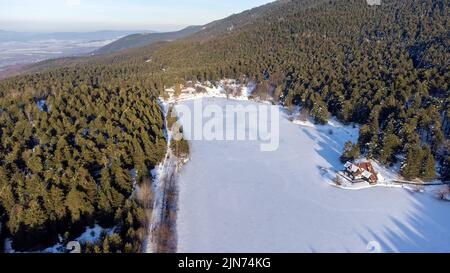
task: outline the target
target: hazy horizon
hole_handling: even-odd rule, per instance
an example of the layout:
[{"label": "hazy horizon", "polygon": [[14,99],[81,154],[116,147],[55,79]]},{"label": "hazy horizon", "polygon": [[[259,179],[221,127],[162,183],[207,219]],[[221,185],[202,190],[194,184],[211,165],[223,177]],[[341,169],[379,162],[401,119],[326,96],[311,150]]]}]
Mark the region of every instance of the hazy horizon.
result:
[{"label": "hazy horizon", "polygon": [[189,1],[171,0],[156,0],[152,1],[138,0],[131,0],[126,2],[115,0],[99,0],[95,1],[79,0],[45,0],[41,1],[23,0],[11,2],[4,0],[0,0],[0,30],[20,32],[89,32],[110,30],[115,31],[175,31],[191,25],[202,25],[273,1],[267,0],[249,0],[245,1],[233,0],[222,1],[194,0]]}]

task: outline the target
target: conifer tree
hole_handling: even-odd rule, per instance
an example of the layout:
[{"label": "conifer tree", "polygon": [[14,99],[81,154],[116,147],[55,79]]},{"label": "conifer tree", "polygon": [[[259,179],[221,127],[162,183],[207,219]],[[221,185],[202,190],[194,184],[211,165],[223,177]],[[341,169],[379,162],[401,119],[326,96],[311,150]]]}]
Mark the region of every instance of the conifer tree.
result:
[{"label": "conifer tree", "polygon": [[430,180],[434,179],[436,176],[436,169],[435,160],[431,152],[431,150],[429,146],[425,146],[422,150],[422,163],[420,171],[420,178],[421,178],[427,181]]},{"label": "conifer tree", "polygon": [[341,162],[344,163],[348,162],[349,161],[353,161],[359,157],[360,155],[360,150],[358,145],[356,144],[354,144],[350,141],[349,141],[345,143],[345,145],[343,153],[340,158]]},{"label": "conifer tree", "polygon": [[417,146],[413,146],[409,148],[407,152],[405,161],[403,162],[402,169],[402,175],[407,179],[413,179],[419,177],[421,170],[422,150]]}]

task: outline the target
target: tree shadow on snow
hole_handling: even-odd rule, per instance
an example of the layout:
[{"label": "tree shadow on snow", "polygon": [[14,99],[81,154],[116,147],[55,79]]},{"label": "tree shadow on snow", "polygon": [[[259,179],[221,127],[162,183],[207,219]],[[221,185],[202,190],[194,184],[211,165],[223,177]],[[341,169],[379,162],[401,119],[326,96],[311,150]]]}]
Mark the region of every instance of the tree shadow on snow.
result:
[{"label": "tree shadow on snow", "polygon": [[[399,252],[403,253],[430,252],[435,253],[450,252],[450,203],[441,201],[435,197],[428,194],[410,192],[407,202],[412,202],[407,207],[409,211],[395,211],[395,201],[389,198],[385,200],[393,204],[386,204],[386,212],[388,219],[383,227],[374,229],[367,225],[361,233],[356,232],[358,237],[365,246],[371,243],[378,243],[381,248],[381,252],[394,253]],[[329,134],[326,129],[318,130],[311,130],[310,128],[300,127],[298,128],[317,145],[314,148],[317,154],[328,164],[335,170],[339,170],[344,167],[339,158],[342,152],[345,141],[350,140],[341,133],[334,134]],[[370,251],[370,244],[368,249],[360,249],[361,253]],[[396,189],[384,188],[385,191],[391,191]],[[317,250],[310,246],[312,253]],[[393,208],[393,212],[389,211],[389,208]],[[319,168],[329,166],[316,166]],[[347,249],[344,244],[342,249]],[[382,195],[384,191],[378,193]]]},{"label": "tree shadow on snow", "polygon": [[376,232],[366,225],[367,234],[365,236],[358,234],[363,243],[367,245],[371,242],[377,242],[381,247],[380,251],[384,253],[409,253],[426,252],[437,253],[450,252],[450,208],[449,204],[438,200],[433,197],[418,193],[411,196],[412,202],[410,211],[406,212],[406,219],[400,220],[389,214],[389,223],[383,227],[382,232]]}]

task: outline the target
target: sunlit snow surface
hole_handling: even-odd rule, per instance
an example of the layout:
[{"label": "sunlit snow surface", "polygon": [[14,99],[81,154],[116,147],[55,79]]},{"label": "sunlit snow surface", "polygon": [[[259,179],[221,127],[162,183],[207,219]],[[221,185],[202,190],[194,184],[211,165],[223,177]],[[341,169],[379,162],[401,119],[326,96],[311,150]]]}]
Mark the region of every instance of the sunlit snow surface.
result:
[{"label": "sunlit snow surface", "polygon": [[[356,191],[343,190],[332,186],[325,181],[322,168],[342,169],[339,157],[345,141],[357,139],[357,130],[339,125],[309,126],[295,124],[282,117],[280,123],[280,148],[274,152],[261,152],[259,143],[255,141],[191,141],[191,160],[182,170],[179,180],[179,211],[177,223],[179,252],[368,252],[367,245],[380,245],[383,252],[450,252],[450,204],[437,200],[430,195],[415,193],[398,188],[379,187]],[[241,104],[246,105],[256,103],[249,101],[236,101],[219,98],[203,99],[203,106],[214,103],[223,107],[228,104]],[[185,105],[193,106],[193,101],[184,101]]]}]

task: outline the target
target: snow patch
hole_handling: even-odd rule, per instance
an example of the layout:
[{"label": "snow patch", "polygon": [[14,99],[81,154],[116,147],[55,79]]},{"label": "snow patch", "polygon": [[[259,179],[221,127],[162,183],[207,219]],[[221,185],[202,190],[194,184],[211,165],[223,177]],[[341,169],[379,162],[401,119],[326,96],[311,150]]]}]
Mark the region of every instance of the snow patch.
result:
[{"label": "snow patch", "polygon": [[50,110],[50,106],[47,105],[47,103],[46,99],[41,99],[36,102],[36,103],[38,107],[38,109],[42,112],[49,112]]},{"label": "snow patch", "polygon": [[[81,244],[85,244],[89,243],[94,244],[98,243],[100,239],[102,234],[106,233],[109,236],[113,234],[116,229],[115,227],[106,229],[98,225],[93,226],[95,227],[86,227],[85,232],[83,233],[77,238],[73,240]],[[6,238],[4,242],[4,249],[5,253],[63,253],[67,251],[66,246],[63,242],[64,241],[61,235],[58,235],[58,242],[53,246],[47,248],[40,251],[31,251],[19,252],[15,250],[12,246],[12,242],[10,238]]]},{"label": "snow patch", "polygon": [[[220,80],[216,85],[208,81],[201,83],[197,82],[195,83],[191,82],[187,83],[193,86],[182,88],[181,93],[177,98],[175,95],[175,88],[171,87],[166,89],[165,90],[169,97],[168,99],[164,100],[167,103],[172,103],[185,101],[194,99],[203,98],[225,98],[244,101],[249,99],[249,98],[256,87],[256,83],[250,82],[248,84],[244,85],[235,80],[229,79]],[[226,94],[226,90],[230,90],[234,94]]]},{"label": "snow patch", "polygon": [[110,228],[106,229],[96,224],[93,228],[87,227],[84,233],[82,234],[76,239],[73,241],[77,241],[82,244],[86,244],[89,243],[94,244],[98,242],[102,234],[105,233],[108,235],[112,235],[114,233],[115,229],[116,228]]}]

